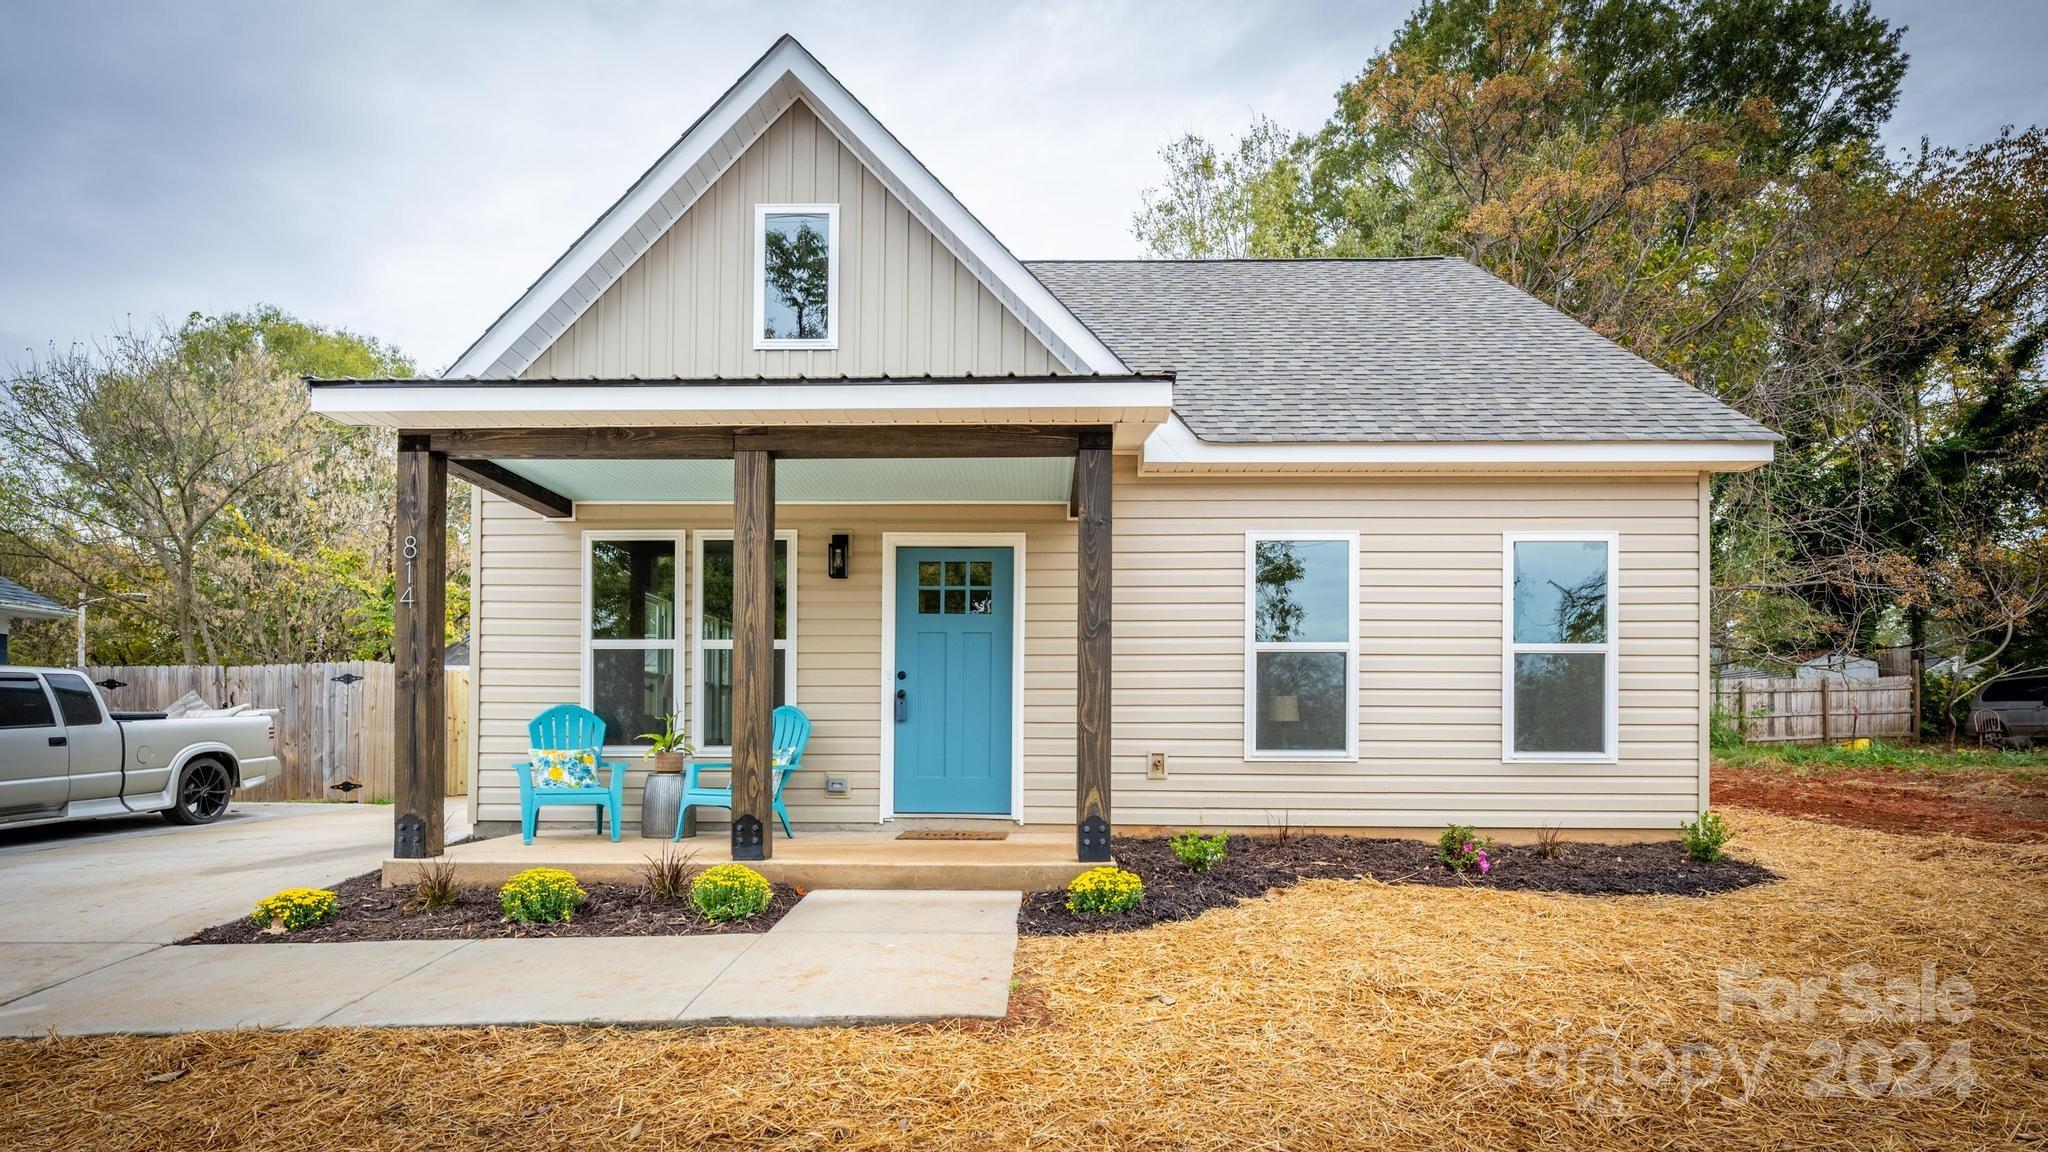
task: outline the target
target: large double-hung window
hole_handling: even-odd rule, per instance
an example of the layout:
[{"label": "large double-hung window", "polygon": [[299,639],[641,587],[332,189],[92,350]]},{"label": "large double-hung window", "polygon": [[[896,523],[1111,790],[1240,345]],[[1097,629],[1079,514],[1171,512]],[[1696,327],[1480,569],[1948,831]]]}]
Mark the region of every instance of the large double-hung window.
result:
[{"label": "large double-hung window", "polygon": [[1357,580],[1356,535],[1351,533],[1278,532],[1247,535],[1247,595],[1245,755],[1248,759],[1347,760],[1356,758],[1357,704]]},{"label": "large double-hung window", "polygon": [[[732,692],[734,544],[730,532],[697,532],[697,671],[690,732],[698,750],[728,751],[732,741]],[[795,532],[778,532],[775,543],[774,668],[774,703],[778,706],[790,703],[796,620],[793,573],[790,560],[796,549]]]},{"label": "large double-hung window", "polygon": [[1618,633],[1616,615],[1618,537],[1609,533],[1509,533],[1504,538],[1505,633],[1503,678],[1504,760],[1611,761],[1616,757]]},{"label": "large double-hung window", "polygon": [[593,532],[584,536],[585,704],[605,722],[608,747],[632,746],[642,734],[663,730],[665,717],[681,709],[681,644],[678,572],[682,538],[680,534]]}]

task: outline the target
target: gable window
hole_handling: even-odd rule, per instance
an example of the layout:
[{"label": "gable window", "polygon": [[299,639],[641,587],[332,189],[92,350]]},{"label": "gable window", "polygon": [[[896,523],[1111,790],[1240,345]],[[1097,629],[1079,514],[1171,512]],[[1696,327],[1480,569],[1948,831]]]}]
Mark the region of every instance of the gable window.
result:
[{"label": "gable window", "polygon": [[837,300],[838,205],[759,205],[756,210],[755,283],[756,348],[836,348]]},{"label": "gable window", "polygon": [[1504,539],[1504,609],[1506,618],[1503,674],[1504,760],[1614,760],[1617,737],[1617,673],[1618,641],[1615,610],[1618,537],[1601,533],[1509,534]]},{"label": "gable window", "polygon": [[608,747],[631,747],[641,734],[663,730],[665,716],[680,710],[680,632],[677,570],[681,535],[590,533],[585,535],[585,607],[584,704],[604,720]]},{"label": "gable window", "polygon": [[[697,534],[697,648],[696,703],[692,710],[692,742],[701,750],[729,751],[732,739],[733,547],[731,532],[701,532]],[[777,532],[774,559],[774,645],[776,652],[773,693],[774,705],[790,704],[796,612],[789,559],[796,549],[795,532]]]},{"label": "gable window", "polygon": [[1247,538],[1246,758],[1302,760],[1347,760],[1356,758],[1357,609],[1356,540],[1354,533],[1250,533]]}]

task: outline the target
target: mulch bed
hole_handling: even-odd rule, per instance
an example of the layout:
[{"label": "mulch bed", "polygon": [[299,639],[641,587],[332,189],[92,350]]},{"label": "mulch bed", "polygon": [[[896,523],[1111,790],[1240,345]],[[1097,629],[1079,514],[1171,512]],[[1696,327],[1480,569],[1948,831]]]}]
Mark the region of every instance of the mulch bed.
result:
[{"label": "mulch bed", "polygon": [[704,919],[689,900],[661,901],[639,885],[583,883],[588,896],[567,923],[523,924],[505,920],[495,886],[462,888],[452,906],[433,911],[407,909],[413,898],[411,886],[383,889],[377,871],[348,879],[332,888],[337,897],[337,914],[323,924],[289,933],[270,934],[245,917],[204,930],[179,944],[359,942],[364,941],[686,935],[765,932],[795,905],[801,896],[794,888],[775,884],[768,909],[741,923],[716,924]]},{"label": "mulch bed", "polygon": [[2048,782],[2020,779],[1999,771],[1946,770],[1934,772],[1849,770],[1800,775],[1772,769],[1716,765],[1711,778],[1714,805],[1738,805],[1805,819],[1889,832],[1922,835],[1953,835],[1998,842],[2023,843],[2048,841]]},{"label": "mulch bed", "polygon": [[1283,845],[1276,838],[1232,835],[1227,858],[1205,872],[1192,871],[1174,856],[1165,838],[1113,838],[1112,851],[1117,865],[1137,873],[1146,885],[1142,903],[1121,916],[1081,916],[1066,911],[1064,891],[1027,893],[1019,912],[1019,931],[1026,935],[1066,935],[1137,930],[1162,922],[1183,920],[1308,879],[1373,879],[1381,882],[1600,896],[1633,895],[1705,896],[1779,879],[1760,865],[1728,858],[1708,864],[1691,860],[1676,841],[1615,845],[1567,842],[1556,860],[1544,860],[1533,846],[1500,846],[1488,853],[1493,867],[1488,875],[1451,872],[1435,858],[1436,845],[1416,840],[1319,835],[1291,836]]}]

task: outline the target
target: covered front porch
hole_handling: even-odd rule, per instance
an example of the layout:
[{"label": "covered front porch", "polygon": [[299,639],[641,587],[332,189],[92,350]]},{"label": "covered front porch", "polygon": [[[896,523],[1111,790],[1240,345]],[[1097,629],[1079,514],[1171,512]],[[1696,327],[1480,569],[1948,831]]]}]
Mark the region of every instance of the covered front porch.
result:
[{"label": "covered front porch", "polygon": [[[396,780],[392,874],[413,860],[444,855],[475,882],[544,862],[597,878],[629,878],[656,845],[630,820],[621,844],[597,836],[587,816],[547,826],[530,847],[513,835],[447,849],[439,816],[445,755],[439,695],[444,590],[420,574],[442,570],[450,475],[488,492],[494,521],[479,520],[473,599],[486,612],[474,654],[486,710],[481,729],[509,728],[516,703],[493,705],[490,683],[555,683],[549,703],[592,703],[588,552],[583,563],[582,700],[569,691],[561,653],[495,640],[489,615],[496,580],[556,579],[529,599],[568,600],[561,554],[506,557],[510,537],[550,532],[549,542],[635,534],[611,524],[672,527],[679,574],[690,537],[689,580],[677,577],[676,600],[692,602],[678,625],[675,676],[690,683],[688,709],[709,709],[731,767],[732,804],[725,828],[684,841],[700,864],[747,860],[798,886],[1035,887],[1060,884],[1087,863],[1108,861],[1111,824],[1110,539],[1114,450],[1135,447],[1166,415],[1171,385],[1163,379],[1120,377],[1078,381],[971,380],[850,384],[521,381],[335,382],[314,387],[316,406],[327,415],[399,429]],[[906,718],[892,617],[927,603],[984,612],[985,571],[1016,563],[1016,747],[1002,752],[1017,799],[988,814],[1007,826],[1006,840],[896,840],[900,816],[957,816],[983,811],[893,794]],[[770,712],[801,680],[816,739],[831,751],[803,786],[815,820],[824,794],[863,793],[813,829],[799,807],[794,840],[783,836],[774,816]],[[1026,828],[1024,567],[1028,535],[1036,574],[1034,634],[1071,622],[1072,633],[1033,657],[1033,683],[1072,684],[1071,745],[1045,737],[1049,692],[1033,687],[1032,791]],[[478,791],[486,807],[521,749],[480,739]],[[972,578],[919,583],[921,550],[944,548]],[[809,667],[795,638],[799,583],[805,631],[831,637]],[[636,791],[645,765],[611,733],[605,760],[629,762]],[[863,684],[849,677],[862,644],[876,648]],[[1061,834],[1048,826],[1069,788],[1072,826]],[[720,603],[720,627],[698,631],[703,601]],[[705,680],[706,651],[685,649],[682,632],[717,658],[719,681]],[[787,565],[788,619],[780,616],[778,560]],[[1041,605],[1070,579],[1067,604]],[[512,615],[543,615],[552,607],[520,604]],[[707,567],[722,581],[716,594],[701,586]],[[843,581],[850,551],[861,579]]]},{"label": "covered front porch", "polygon": [[[706,867],[742,859],[772,881],[803,889],[1042,890],[1061,887],[1094,863],[1078,860],[1074,835],[1065,829],[1027,828],[1010,831],[1001,839],[901,839],[895,827],[854,829],[802,829],[795,838],[775,837],[772,857],[735,857],[727,830],[709,831],[673,843],[672,850],[688,855],[693,866]],[[466,886],[497,885],[526,868],[545,866],[566,869],[585,882],[639,883],[648,860],[670,843],[629,835],[616,843],[584,830],[551,829],[527,845],[513,834],[447,846],[442,857],[454,866],[457,881]],[[419,861],[393,858],[383,864],[383,882],[388,887],[417,881]]]}]

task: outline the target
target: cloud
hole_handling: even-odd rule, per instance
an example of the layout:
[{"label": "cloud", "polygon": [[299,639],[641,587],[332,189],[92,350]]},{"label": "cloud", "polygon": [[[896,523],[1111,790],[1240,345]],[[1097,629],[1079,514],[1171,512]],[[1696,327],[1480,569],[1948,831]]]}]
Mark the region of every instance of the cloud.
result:
[{"label": "cloud", "polygon": [[[8,5],[0,20],[10,64],[0,75],[0,218],[8,222],[0,265],[0,357],[97,336],[119,321],[276,303],[306,318],[390,339],[431,370],[447,365],[784,30],[796,34],[1021,257],[1136,255],[1128,224],[1142,189],[1159,179],[1157,147],[1185,130],[1229,136],[1261,113],[1303,130],[1323,122],[1335,90],[1387,41],[1409,2],[1222,3],[608,4],[331,2]],[[2038,69],[1970,56],[1977,49],[2020,56],[2025,37],[2004,37],[1991,21],[1957,20],[1949,0],[1949,39],[1923,49],[1943,72],[1914,82],[1936,119],[1899,118],[1942,136],[1946,116],[1974,126],[1989,108],[2015,107],[2015,86],[2038,98]]]}]

